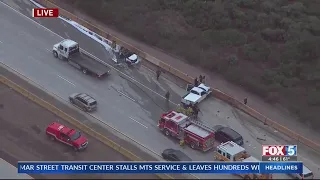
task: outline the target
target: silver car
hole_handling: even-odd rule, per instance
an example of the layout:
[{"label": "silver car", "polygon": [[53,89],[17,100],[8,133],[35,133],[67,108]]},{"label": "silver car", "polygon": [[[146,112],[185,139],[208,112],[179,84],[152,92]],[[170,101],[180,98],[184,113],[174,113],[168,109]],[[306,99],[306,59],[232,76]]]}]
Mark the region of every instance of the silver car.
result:
[{"label": "silver car", "polygon": [[85,93],[75,93],[69,96],[69,98],[70,102],[75,105],[77,106],[86,112],[91,112],[95,110],[96,110],[97,106],[97,101],[92,97]]}]

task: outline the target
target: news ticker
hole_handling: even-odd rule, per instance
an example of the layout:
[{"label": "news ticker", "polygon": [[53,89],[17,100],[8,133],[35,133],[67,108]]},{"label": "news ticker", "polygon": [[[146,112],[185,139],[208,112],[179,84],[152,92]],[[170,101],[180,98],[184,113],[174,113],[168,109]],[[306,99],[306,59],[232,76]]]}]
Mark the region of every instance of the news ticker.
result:
[{"label": "news ticker", "polygon": [[92,173],[117,174],[131,174],[170,173],[189,173],[228,174],[246,174],[250,173],[269,174],[281,174],[302,173],[303,166],[302,162],[18,162],[18,173],[37,174],[88,174]]}]

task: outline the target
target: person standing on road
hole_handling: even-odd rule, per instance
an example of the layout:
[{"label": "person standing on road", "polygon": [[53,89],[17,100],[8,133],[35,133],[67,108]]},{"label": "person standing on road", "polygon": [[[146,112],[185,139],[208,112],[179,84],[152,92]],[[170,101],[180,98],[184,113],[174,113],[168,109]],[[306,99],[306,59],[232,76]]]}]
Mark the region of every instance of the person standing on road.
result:
[{"label": "person standing on road", "polygon": [[199,82],[202,83],[203,81],[203,76],[201,74],[199,77]]},{"label": "person standing on road", "polygon": [[247,105],[247,98],[244,99],[244,104]]},{"label": "person standing on road", "polygon": [[193,109],[191,107],[187,107],[185,113],[185,115],[190,116],[193,114]]},{"label": "person standing on road", "polygon": [[196,77],[194,80],[194,85],[196,88],[199,84],[198,79]]},{"label": "person standing on road", "polygon": [[159,69],[157,69],[156,73],[156,77],[158,81],[161,74],[161,70]]},{"label": "person standing on road", "polygon": [[194,116],[197,121],[198,117],[198,116],[200,109],[199,109],[197,104],[196,103],[193,107]]},{"label": "person standing on road", "polygon": [[168,90],[165,95],[166,100],[169,101],[170,96],[170,92]]}]

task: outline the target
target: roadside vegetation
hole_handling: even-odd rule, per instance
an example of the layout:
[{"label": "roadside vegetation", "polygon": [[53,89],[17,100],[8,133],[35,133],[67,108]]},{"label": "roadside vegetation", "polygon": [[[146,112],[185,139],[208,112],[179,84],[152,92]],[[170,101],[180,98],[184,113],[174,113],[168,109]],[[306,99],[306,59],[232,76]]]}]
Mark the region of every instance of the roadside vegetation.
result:
[{"label": "roadside vegetation", "polygon": [[231,82],[235,83],[260,96],[270,103],[280,103],[299,116],[302,121],[320,129],[320,0],[314,0],[181,0],[99,0],[91,1],[69,0],[64,2],[116,29],[132,37],[180,57],[189,63],[196,65],[211,71],[218,72]]}]

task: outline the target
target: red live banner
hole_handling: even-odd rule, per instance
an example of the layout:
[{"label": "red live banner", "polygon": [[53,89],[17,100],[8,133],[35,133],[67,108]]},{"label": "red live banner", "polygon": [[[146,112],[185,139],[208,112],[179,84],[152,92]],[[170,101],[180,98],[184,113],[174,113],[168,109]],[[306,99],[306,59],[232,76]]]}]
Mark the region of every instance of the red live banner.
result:
[{"label": "red live banner", "polygon": [[32,17],[41,18],[52,17],[57,18],[59,15],[59,9],[57,8],[33,8],[32,11]]}]

